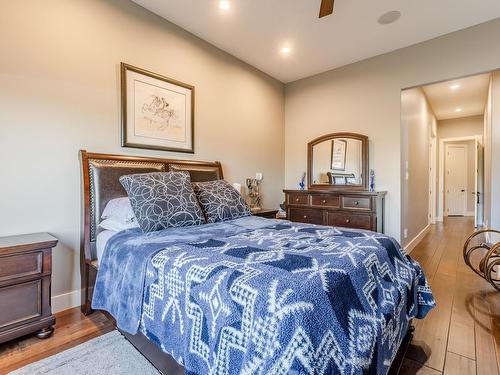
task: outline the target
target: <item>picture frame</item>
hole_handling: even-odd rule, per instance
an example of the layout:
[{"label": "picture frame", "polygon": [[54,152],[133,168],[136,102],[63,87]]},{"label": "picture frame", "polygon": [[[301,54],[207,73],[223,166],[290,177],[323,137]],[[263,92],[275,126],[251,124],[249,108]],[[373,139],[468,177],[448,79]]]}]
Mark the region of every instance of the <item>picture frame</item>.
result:
[{"label": "picture frame", "polygon": [[347,142],[346,140],[338,139],[332,139],[331,164],[331,170],[345,171],[346,156]]},{"label": "picture frame", "polygon": [[194,116],[195,90],[194,86],[121,62],[120,66],[121,84],[121,147],[126,147],[187,153],[194,153]]}]

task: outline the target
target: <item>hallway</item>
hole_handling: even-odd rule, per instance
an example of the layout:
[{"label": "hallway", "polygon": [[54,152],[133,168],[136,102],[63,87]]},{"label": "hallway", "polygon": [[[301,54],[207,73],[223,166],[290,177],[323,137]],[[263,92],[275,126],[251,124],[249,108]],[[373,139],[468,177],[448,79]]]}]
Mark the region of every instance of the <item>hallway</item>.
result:
[{"label": "hallway", "polygon": [[423,320],[415,320],[416,332],[406,354],[400,374],[423,374],[436,375],[442,373],[452,375],[464,374],[499,375],[500,343],[500,293],[466,266],[462,257],[462,246],[468,235],[474,231],[472,218],[451,218],[445,218],[444,223],[433,225],[431,230],[422,241],[410,254],[416,260],[421,264],[429,281],[438,306]]}]

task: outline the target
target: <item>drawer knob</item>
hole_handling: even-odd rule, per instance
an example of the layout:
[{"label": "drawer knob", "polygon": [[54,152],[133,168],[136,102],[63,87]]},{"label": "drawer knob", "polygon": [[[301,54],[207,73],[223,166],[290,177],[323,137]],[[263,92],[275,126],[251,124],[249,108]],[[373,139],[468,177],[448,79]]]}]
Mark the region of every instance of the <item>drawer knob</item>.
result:
[{"label": "drawer knob", "polygon": [[297,198],[295,200],[296,202],[300,202],[298,201],[301,199]]},{"label": "drawer knob", "polygon": [[357,201],[354,202],[355,205],[359,205],[359,202]]},{"label": "drawer knob", "polygon": [[307,215],[304,215],[303,218],[306,219],[307,219]]},{"label": "drawer knob", "polygon": [[350,219],[346,219],[346,223],[350,223]]},{"label": "drawer knob", "polygon": [[326,204],[326,200],[325,199],[321,201],[323,202],[321,203]]}]

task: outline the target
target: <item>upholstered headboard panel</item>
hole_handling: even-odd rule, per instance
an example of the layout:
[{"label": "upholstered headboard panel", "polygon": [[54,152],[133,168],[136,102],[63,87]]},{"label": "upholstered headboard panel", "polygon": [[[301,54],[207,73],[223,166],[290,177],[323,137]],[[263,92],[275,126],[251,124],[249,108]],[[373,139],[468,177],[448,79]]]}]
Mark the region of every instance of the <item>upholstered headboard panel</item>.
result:
[{"label": "upholstered headboard panel", "polygon": [[188,171],[193,182],[216,180],[224,178],[220,162],[212,162],[177,160],[143,157],[139,157],[90,153],[80,150],[83,176],[83,206],[84,214],[83,237],[83,248],[85,259],[89,261],[96,259],[95,248],[95,240],[99,231],[98,226],[100,217],[105,206],[112,198],[128,196],[119,181],[119,176],[130,174],[163,171]]}]

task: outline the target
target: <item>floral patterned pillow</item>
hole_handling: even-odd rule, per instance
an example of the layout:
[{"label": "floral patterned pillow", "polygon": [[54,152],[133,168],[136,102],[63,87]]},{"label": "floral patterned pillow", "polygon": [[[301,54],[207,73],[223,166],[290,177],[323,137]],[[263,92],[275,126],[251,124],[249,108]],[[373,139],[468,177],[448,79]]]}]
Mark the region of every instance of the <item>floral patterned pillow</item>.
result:
[{"label": "floral patterned pillow", "polygon": [[243,198],[236,189],[224,180],[214,180],[216,181],[198,182],[193,184],[194,190],[208,223],[212,223],[229,220],[251,215],[250,209]]},{"label": "floral patterned pillow", "polygon": [[157,172],[153,173],[148,173],[128,175],[121,176],[119,180],[127,192],[135,215],[141,229],[145,232],[149,232],[156,231],[170,227],[177,227],[190,226],[204,224],[205,220],[192,186],[188,172]]}]

